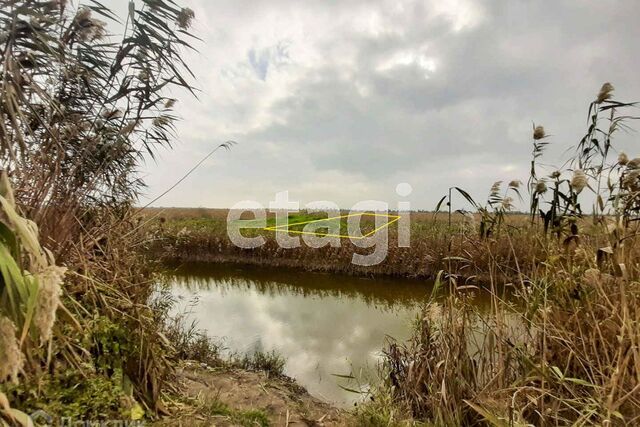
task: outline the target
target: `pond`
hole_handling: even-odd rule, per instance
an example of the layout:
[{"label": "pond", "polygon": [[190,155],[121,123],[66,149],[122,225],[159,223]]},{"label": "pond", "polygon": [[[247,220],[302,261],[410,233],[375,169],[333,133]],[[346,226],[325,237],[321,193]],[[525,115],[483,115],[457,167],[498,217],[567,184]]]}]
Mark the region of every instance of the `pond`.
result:
[{"label": "pond", "polygon": [[[426,281],[380,278],[373,279],[281,269],[220,264],[186,264],[171,272],[172,292],[179,302],[177,309],[186,312],[188,321],[196,320],[199,328],[207,331],[210,336],[222,338],[227,351],[245,353],[274,350],[286,358],[285,373],[307,389],[314,396],[343,407],[353,404],[362,397],[344,388],[366,388],[368,380],[375,378],[377,365],[387,336],[403,341],[408,338],[422,302],[430,295],[432,284]],[[339,377],[353,373],[359,383]]]}]

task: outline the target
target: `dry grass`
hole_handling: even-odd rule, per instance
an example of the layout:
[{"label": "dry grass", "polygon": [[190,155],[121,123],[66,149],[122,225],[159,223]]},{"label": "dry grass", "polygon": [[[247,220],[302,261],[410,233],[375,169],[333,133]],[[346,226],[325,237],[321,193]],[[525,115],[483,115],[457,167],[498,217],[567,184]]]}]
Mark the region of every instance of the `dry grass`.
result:
[{"label": "dry grass", "polygon": [[[619,111],[635,105],[611,100],[612,85],[606,83],[589,109],[589,127],[567,169],[547,172],[539,163],[549,136],[540,125],[533,128],[533,155],[529,185],[531,212],[528,216],[510,214],[510,192],[519,194],[519,182],[511,181],[503,193],[499,181],[492,186],[485,204],[476,203],[464,190],[452,186],[477,208],[477,227],[458,219],[450,224],[448,215],[415,214],[412,223],[410,248],[391,248],[387,257],[380,265],[364,268],[350,264],[352,254],[359,249],[347,244],[340,247],[280,249],[271,235],[264,246],[253,250],[237,250],[226,238],[223,211],[167,211],[172,215],[153,223],[149,231],[158,238],[156,248],[170,259],[236,261],[358,274],[379,274],[436,278],[436,289],[448,287],[447,297],[430,299],[419,320],[413,338],[405,343],[390,342],[385,349],[382,384],[370,391],[371,402],[356,409],[356,420],[363,425],[521,425],[637,425],[640,421],[640,250],[638,243],[640,211],[640,160],[619,155],[613,160],[612,135],[632,117]],[[475,289],[468,282],[480,282],[491,294],[491,310],[480,312],[473,302]],[[585,216],[581,201],[586,190],[596,194],[594,213]],[[504,294],[505,281],[516,294]]]},{"label": "dry grass", "polygon": [[[517,294],[507,302],[503,295],[493,294],[492,311],[480,313],[470,300],[469,292],[451,287],[452,294],[442,302],[429,302],[412,340],[407,343],[390,343],[385,352],[384,372],[386,376],[383,396],[391,394],[392,405],[406,409],[404,419],[427,420],[437,425],[635,425],[640,419],[640,331],[637,327],[640,316],[640,283],[608,275],[586,265],[569,271],[566,262],[559,261],[527,278]],[[398,416],[379,424],[388,426],[403,419]],[[595,252],[585,252],[582,256],[595,258]]]},{"label": "dry grass", "polygon": [[[408,343],[390,343],[386,349],[384,366],[385,382],[373,395],[374,400],[389,402],[382,411],[377,403],[360,408],[358,415],[363,424],[371,425],[372,413],[386,413],[385,417],[376,419],[376,425],[412,424],[417,420],[437,425],[553,426],[566,425],[637,425],[640,421],[640,283],[638,235],[640,188],[638,184],[640,159],[635,162],[622,155],[610,163],[611,136],[629,117],[616,111],[633,105],[611,101],[612,86],[606,83],[589,109],[590,126],[573,159],[574,169],[569,171],[552,171],[549,180],[541,177],[537,161],[542,154],[547,136],[542,127],[534,127],[534,148],[530,184],[533,227],[527,228],[524,241],[510,240],[510,245],[527,244],[539,246],[534,263],[514,253],[517,295],[508,298],[497,292],[500,276],[497,272],[513,268],[500,260],[501,246],[486,246],[490,261],[484,266],[490,274],[486,286],[492,293],[491,312],[479,313],[470,301],[470,292],[451,279],[437,282],[442,286],[449,286],[450,292],[443,302],[429,301],[413,337]],[[597,205],[591,217],[591,226],[584,222],[579,194],[588,187],[596,194]],[[490,226],[505,214],[497,197],[480,213]],[[607,128],[601,128],[599,116],[606,113]],[[542,230],[534,228],[539,213]],[[544,204],[548,211],[538,210]],[[552,195],[544,196],[551,187]]]},{"label": "dry grass", "polygon": [[[0,320],[8,342],[18,341],[18,362],[6,381],[4,369],[0,369],[0,425],[28,425],[24,414],[42,408],[57,418],[67,415],[80,418],[151,416],[162,410],[161,392],[167,389],[175,360],[171,344],[162,333],[164,310],[148,305],[155,283],[152,264],[138,252],[145,236],[137,232],[132,205],[143,183],[136,176],[141,159],[160,145],[168,145],[173,134],[173,100],[167,98],[169,88],[192,90],[182,74],[189,75],[180,50],[189,48],[188,10],[162,0],[131,3],[126,17],[117,17],[106,7],[95,2],[82,6],[66,1],[44,2],[0,0],[3,46],[0,64],[0,85],[4,100],[0,105],[0,156],[2,167],[0,222],[0,248],[3,252],[0,276]],[[126,22],[122,34],[108,36],[104,20]],[[5,363],[4,345],[0,345],[0,365]]]},{"label": "dry grass", "polygon": [[407,248],[397,248],[397,228],[392,225],[389,231],[389,253],[382,263],[369,267],[362,267],[351,263],[354,253],[369,254],[373,249],[358,248],[347,239],[340,239],[341,247],[310,248],[302,241],[302,247],[291,249],[280,249],[273,232],[248,230],[247,234],[262,234],[267,240],[263,246],[253,249],[241,249],[234,245],[227,236],[226,223],[227,209],[147,208],[145,212],[147,230],[155,239],[150,248],[155,254],[168,261],[182,261],[235,262],[262,265],[291,267],[314,271],[332,272],[359,275],[381,275],[405,277],[434,278],[440,270],[446,270],[460,279],[475,282],[488,281],[491,275],[500,276],[504,282],[518,279],[518,269],[530,270],[544,259],[544,250],[548,242],[539,235],[539,225],[530,226],[526,215],[516,214],[506,215],[503,231],[488,239],[481,238],[468,216],[453,214],[452,226],[448,225],[447,214],[441,213],[411,212],[411,246]]}]

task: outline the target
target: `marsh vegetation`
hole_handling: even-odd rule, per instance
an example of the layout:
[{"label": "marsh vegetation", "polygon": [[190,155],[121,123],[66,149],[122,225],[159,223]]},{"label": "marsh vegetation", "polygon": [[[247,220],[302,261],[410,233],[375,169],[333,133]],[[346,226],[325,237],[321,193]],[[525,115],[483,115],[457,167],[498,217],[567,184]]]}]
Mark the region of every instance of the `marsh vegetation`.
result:
[{"label": "marsh vegetation", "polygon": [[[533,125],[530,176],[526,184],[512,178],[494,183],[484,203],[460,187],[452,187],[436,206],[449,212],[412,213],[410,248],[391,246],[383,263],[368,267],[351,264],[352,253],[361,250],[346,241],[339,247],[281,249],[270,230],[253,230],[267,236],[266,243],[257,249],[240,249],[231,244],[226,233],[226,211],[141,209],[135,205],[143,184],[137,172],[142,160],[173,139],[176,100],[169,94],[194,92],[182,54],[194,39],[188,32],[194,13],[170,0],[144,0],[133,3],[121,18],[97,1],[78,7],[64,1],[0,1],[0,159],[0,425],[29,425],[27,414],[37,410],[78,419],[154,419],[195,407],[231,423],[263,425],[283,415],[230,406],[216,398],[203,403],[181,398],[175,369],[184,357],[212,367],[259,371],[278,378],[286,364],[279,355],[265,351],[222,361],[220,347],[196,327],[190,328],[171,312],[174,301],[158,289],[165,269],[156,260],[238,262],[362,276],[399,276],[434,281],[407,340],[389,340],[383,348],[380,381],[358,390],[366,399],[345,422],[367,425],[425,424],[448,425],[635,425],[640,421],[640,273],[638,235],[640,208],[640,161],[616,150],[613,137],[635,121],[635,104],[614,100],[612,84],[604,84],[589,107],[585,136],[568,149],[573,153],[561,168],[549,170],[541,160],[551,139],[541,125]],[[472,212],[455,212],[451,194],[460,197]],[[527,200],[528,213],[513,212],[517,199]],[[315,216],[305,211],[289,222]],[[390,226],[389,241],[396,239],[398,230]],[[480,294],[488,296],[486,305],[476,304]]]},{"label": "marsh vegetation", "polygon": [[[638,350],[639,295],[637,230],[640,193],[640,161],[614,149],[614,135],[632,125],[634,104],[614,101],[612,85],[606,83],[589,106],[586,135],[570,149],[574,152],[562,168],[550,170],[543,163],[545,147],[552,141],[542,126],[533,126],[531,172],[527,185],[517,180],[494,183],[485,202],[479,202],[461,188],[452,189],[474,212],[412,213],[411,248],[391,248],[387,258],[379,265],[362,269],[349,263],[355,247],[279,249],[274,241],[254,250],[238,250],[229,245],[223,233],[225,212],[209,210],[167,210],[147,213],[162,219],[151,228],[165,249],[168,259],[240,262],[360,275],[380,275],[430,278],[436,281],[436,291],[430,295],[411,339],[389,342],[385,348],[381,384],[366,392],[372,400],[356,410],[357,421],[365,425],[411,424],[419,421],[441,425],[548,425],[635,424],[640,416],[640,360]],[[481,289],[490,295],[489,310],[482,310],[473,302]],[[529,213],[512,212],[518,198],[529,203]],[[451,200],[451,192],[440,201],[437,210]],[[390,242],[396,232],[390,228]]]},{"label": "marsh vegetation", "polygon": [[187,31],[194,13],[168,0],[131,2],[124,16],[117,17],[112,10],[95,1],[81,6],[68,1],[0,1],[0,160],[0,386],[0,425],[30,425],[26,415],[40,409],[56,419],[66,416],[79,420],[121,419],[134,420],[169,412],[161,397],[170,390],[176,351],[163,332],[167,305],[162,301],[150,302],[156,281],[153,264],[140,253],[145,237],[137,228],[134,204],[143,184],[138,175],[139,163],[159,147],[168,145],[173,135],[174,101],[168,91],[191,93],[188,68],[180,56],[193,38]]}]

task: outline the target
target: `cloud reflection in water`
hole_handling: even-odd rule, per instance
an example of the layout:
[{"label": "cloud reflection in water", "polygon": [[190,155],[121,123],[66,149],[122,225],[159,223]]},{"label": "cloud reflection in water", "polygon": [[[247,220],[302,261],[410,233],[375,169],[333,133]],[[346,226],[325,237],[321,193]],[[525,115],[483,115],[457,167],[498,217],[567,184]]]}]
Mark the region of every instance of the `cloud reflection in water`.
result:
[{"label": "cloud reflection in water", "polygon": [[215,266],[206,267],[193,265],[181,268],[174,277],[173,294],[181,300],[177,309],[183,310],[197,293],[199,303],[190,309],[189,320],[194,320],[212,336],[225,338],[224,342],[230,351],[251,352],[258,350],[276,350],[287,359],[285,371],[316,396],[346,406],[360,397],[340,388],[338,383],[347,384],[331,374],[362,373],[365,381],[368,375],[373,375],[386,335],[402,340],[408,338],[411,323],[421,302],[431,288],[424,282],[381,279],[371,280],[350,277],[277,270]]}]

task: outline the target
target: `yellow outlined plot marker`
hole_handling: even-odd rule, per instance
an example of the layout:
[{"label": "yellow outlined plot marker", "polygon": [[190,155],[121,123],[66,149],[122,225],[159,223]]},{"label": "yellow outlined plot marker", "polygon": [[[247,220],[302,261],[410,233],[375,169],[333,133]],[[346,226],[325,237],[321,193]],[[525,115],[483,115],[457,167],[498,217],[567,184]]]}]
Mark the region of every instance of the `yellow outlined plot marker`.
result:
[{"label": "yellow outlined plot marker", "polygon": [[[264,230],[279,232],[284,232],[298,234],[305,234],[323,237],[334,237],[354,239],[363,239],[372,235],[384,228],[389,226],[401,218],[401,216],[397,215],[384,214],[368,213],[358,213],[306,221],[299,222],[277,226],[273,226],[265,227]],[[353,236],[340,234],[336,234],[306,231],[290,230],[289,227],[298,225],[302,225],[352,217],[356,216],[362,216],[385,217],[389,219],[386,223],[361,236]]]}]

